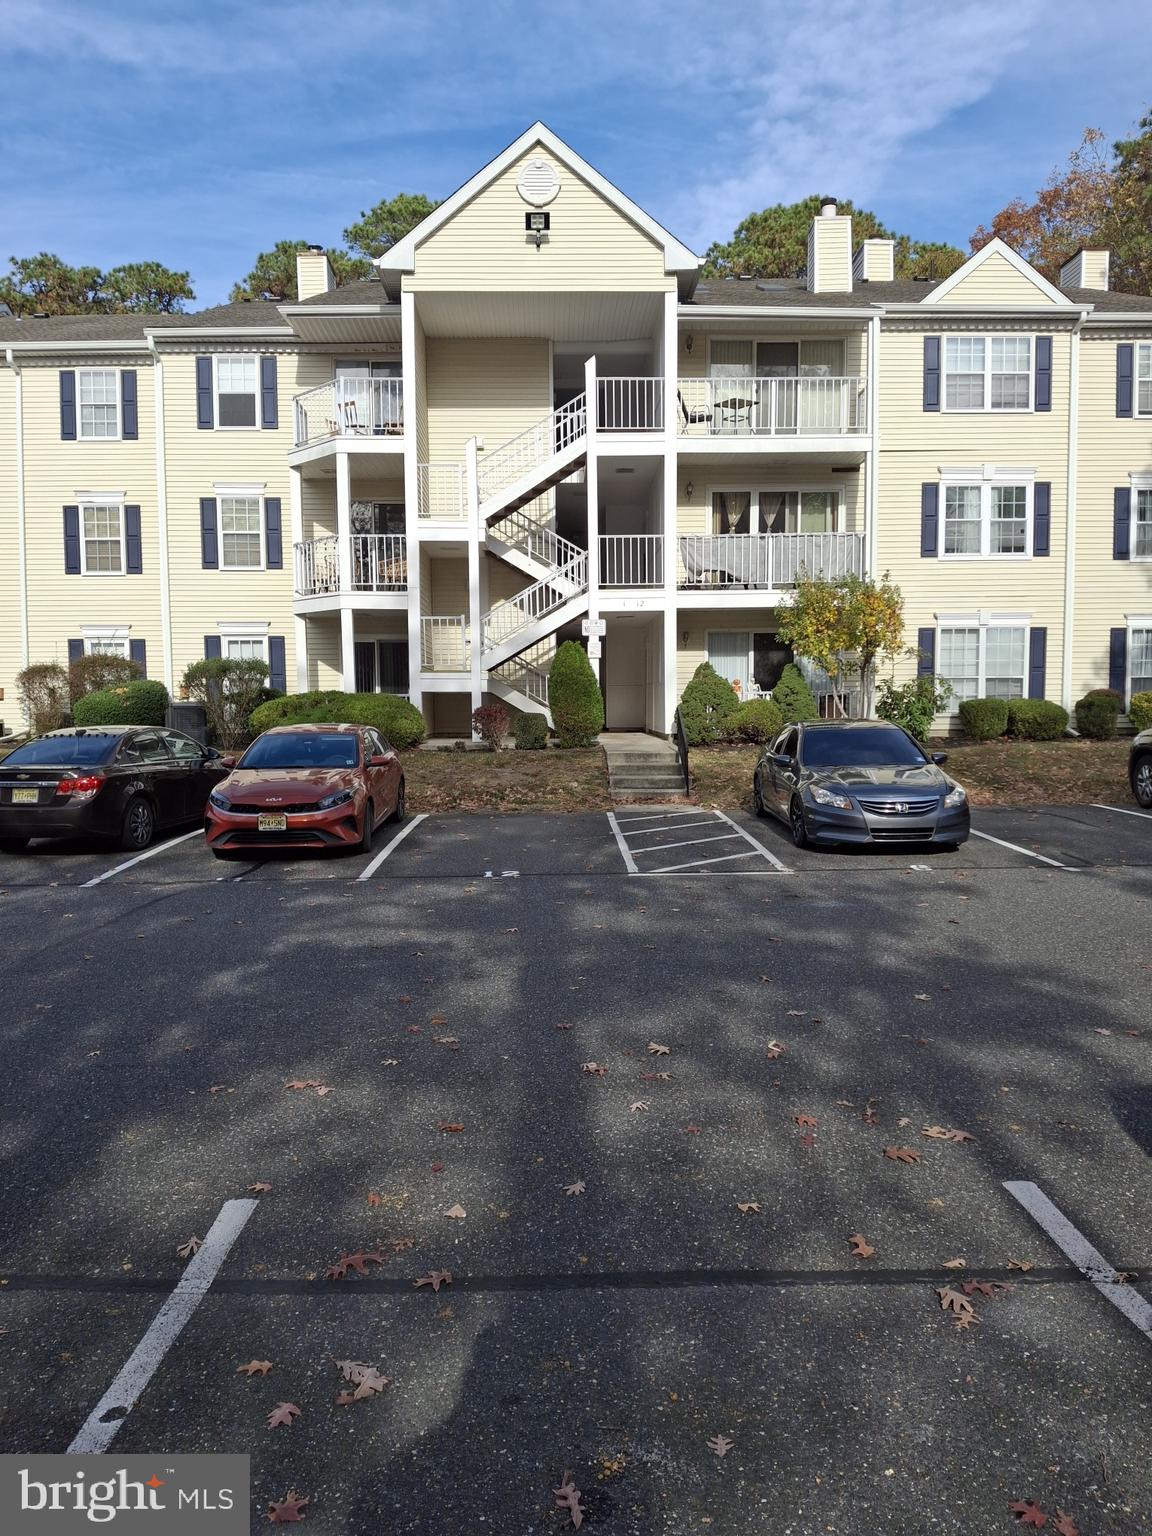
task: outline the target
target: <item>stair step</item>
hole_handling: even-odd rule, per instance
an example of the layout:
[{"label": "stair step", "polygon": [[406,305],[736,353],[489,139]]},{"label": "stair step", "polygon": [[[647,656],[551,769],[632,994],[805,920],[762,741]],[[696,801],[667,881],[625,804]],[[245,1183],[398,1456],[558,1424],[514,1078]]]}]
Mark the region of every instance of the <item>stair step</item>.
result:
[{"label": "stair step", "polygon": [[677,766],[678,759],[675,753],[649,752],[616,752],[606,749],[606,756],[609,768],[622,768],[655,766],[662,767]]},{"label": "stair step", "polygon": [[673,790],[665,786],[651,789],[635,787],[625,788],[610,788],[615,800],[644,800],[661,804],[688,800],[688,795],[683,789]]},{"label": "stair step", "polygon": [[636,774],[609,775],[609,783],[611,788],[629,789],[634,787],[651,788],[669,787],[670,788],[683,787],[683,776],[678,773],[673,774],[650,774],[646,775]]}]

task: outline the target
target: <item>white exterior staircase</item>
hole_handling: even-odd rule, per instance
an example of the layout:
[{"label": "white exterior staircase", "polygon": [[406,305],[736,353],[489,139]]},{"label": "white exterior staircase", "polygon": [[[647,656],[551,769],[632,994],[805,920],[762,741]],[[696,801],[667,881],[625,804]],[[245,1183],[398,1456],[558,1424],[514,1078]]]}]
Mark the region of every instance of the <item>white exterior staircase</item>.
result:
[{"label": "white exterior staircase", "polygon": [[567,477],[584,462],[587,443],[587,396],[582,393],[574,399],[477,460],[477,486],[481,520],[489,521],[501,513],[518,509]]}]

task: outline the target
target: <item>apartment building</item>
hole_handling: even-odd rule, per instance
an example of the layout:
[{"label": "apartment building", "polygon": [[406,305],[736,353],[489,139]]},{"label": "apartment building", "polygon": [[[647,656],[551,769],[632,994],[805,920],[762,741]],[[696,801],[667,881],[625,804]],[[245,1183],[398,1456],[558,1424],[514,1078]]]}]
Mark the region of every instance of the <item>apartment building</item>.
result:
[{"label": "apartment building", "polygon": [[943,283],[895,281],[890,241],[853,242],[851,223],[829,199],[812,225],[805,280],[701,280],[699,259],[541,124],[534,125],[380,259],[375,277],[337,288],[322,249],[300,254],[298,302],[231,304],[189,315],[0,319],[0,518],[8,557],[0,565],[0,716],[16,723],[14,677],[23,665],[105,648],[133,657],[175,691],[187,664],[205,655],[263,657],[275,686],[406,693],[437,735],[466,734],[471,710],[488,697],[546,712],[548,664],[560,639],[585,637],[604,687],[608,728],[668,732],[682,687],[705,657],[746,692],[771,687],[789,656],[775,632],[798,572],[891,574],[903,589],[915,667],[947,677],[958,696],[1026,694],[1071,702],[1089,687],[1152,688],[1152,298],[1110,292],[1106,251],[1075,253],[1055,287],[997,240]]}]

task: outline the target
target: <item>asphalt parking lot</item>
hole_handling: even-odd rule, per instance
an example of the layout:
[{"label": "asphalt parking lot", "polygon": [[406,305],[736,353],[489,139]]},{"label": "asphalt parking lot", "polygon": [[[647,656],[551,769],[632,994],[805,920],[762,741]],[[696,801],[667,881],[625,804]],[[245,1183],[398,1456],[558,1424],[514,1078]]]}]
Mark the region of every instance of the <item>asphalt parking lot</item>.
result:
[{"label": "asphalt parking lot", "polygon": [[[565,817],[432,816],[380,832],[370,856],[218,864],[194,834],[137,862],[102,848],[41,845],[0,861],[6,1184],[0,1224],[0,1450],[62,1450],[87,1432],[126,1452],[234,1450],[252,1455],[253,1530],[290,1487],[311,1498],[305,1518],[318,1532],[552,1532],[568,1528],[552,1492],[570,1469],[592,1531],[642,1534],[1010,1532],[1029,1502],[1087,1536],[1152,1530],[1152,1344],[1142,1322],[1152,1301],[1152,1024],[1148,1018],[1152,820],[1095,806],[975,813],[977,836],[957,852],[799,852],[775,823],[697,811],[691,836],[643,820],[659,807]],[[187,1267],[176,1250],[206,1238],[194,1308],[137,1391],[120,1376]],[[1075,1241],[1043,1231],[1036,1198],[1032,1186],[1107,1263],[1091,1285]],[[344,1405],[338,1359],[375,1365],[390,1384]],[[741,859],[668,872],[666,864],[711,857],[707,839]],[[325,1278],[342,1255],[359,1253],[367,1273]],[[265,1427],[278,1402],[300,1407],[289,1427]],[[448,1270],[437,1292],[415,1280]]]}]

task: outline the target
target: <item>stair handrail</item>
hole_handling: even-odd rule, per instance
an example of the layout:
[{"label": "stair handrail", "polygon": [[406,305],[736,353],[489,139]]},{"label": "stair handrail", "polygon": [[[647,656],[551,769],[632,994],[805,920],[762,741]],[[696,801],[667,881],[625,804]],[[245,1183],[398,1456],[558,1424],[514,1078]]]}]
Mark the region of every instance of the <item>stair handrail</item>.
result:
[{"label": "stair handrail", "polygon": [[677,750],[684,782],[685,794],[691,794],[691,778],[689,766],[689,754],[688,742],[681,715],[678,705],[674,714],[674,724]]},{"label": "stair handrail", "polygon": [[[564,566],[586,552],[578,545],[564,538],[526,514],[523,509],[517,508],[496,523],[492,531],[496,538],[554,567]],[[509,526],[518,533],[516,538],[505,538],[504,529]],[[539,555],[533,545],[539,547]]]},{"label": "stair handrail", "polygon": [[[483,645],[487,646],[503,643],[518,631],[562,606],[587,588],[587,554],[581,550],[579,557],[559,568],[546,579],[536,582],[496,604],[482,616]],[[502,627],[503,616],[515,612],[520,618],[497,635],[496,630]],[[571,586],[574,590],[559,590],[563,586]]]},{"label": "stair handrail", "polygon": [[547,707],[548,703],[548,673],[518,656],[513,657],[491,669],[491,675],[524,693],[530,699]]},{"label": "stair handrail", "polygon": [[481,503],[485,502],[547,460],[573,446],[587,433],[587,405],[584,392],[479,458],[477,466],[477,484]]}]

